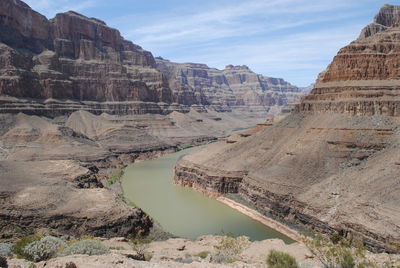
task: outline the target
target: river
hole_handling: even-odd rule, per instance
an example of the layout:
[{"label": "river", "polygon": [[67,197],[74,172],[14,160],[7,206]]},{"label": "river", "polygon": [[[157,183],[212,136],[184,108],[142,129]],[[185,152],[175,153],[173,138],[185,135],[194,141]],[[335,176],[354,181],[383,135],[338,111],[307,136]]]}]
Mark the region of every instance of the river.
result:
[{"label": "river", "polygon": [[122,185],[124,192],[126,198],[142,209],[154,219],[167,231],[181,237],[194,239],[202,235],[211,235],[231,232],[235,235],[246,235],[252,240],[262,240],[270,238],[280,238],[287,243],[294,242],[282,234],[246,216],[224,204],[214,199],[207,197],[202,194],[197,192],[190,188],[178,186],[173,184],[173,168],[178,159],[182,156],[194,150],[200,149],[195,147],[169,154],[153,160],[149,160],[132,164],[126,168],[122,181]]}]

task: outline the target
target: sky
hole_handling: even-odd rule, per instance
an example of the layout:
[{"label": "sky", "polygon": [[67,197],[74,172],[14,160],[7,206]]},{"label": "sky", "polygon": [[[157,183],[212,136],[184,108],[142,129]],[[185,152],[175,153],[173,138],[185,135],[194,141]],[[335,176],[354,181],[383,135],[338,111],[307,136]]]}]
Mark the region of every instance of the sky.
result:
[{"label": "sky", "polygon": [[204,63],[211,67],[222,69],[228,64],[249,66],[254,72],[268,76],[283,78],[296,86],[307,86],[315,81],[318,74],[326,68],[339,49],[357,38],[362,28],[373,21],[373,17],[385,3],[399,5],[400,1],[384,0],[261,0],[136,0],[25,0],[32,8],[49,18],[53,18],[56,13],[73,10],[89,17],[95,17],[104,21],[110,26],[119,30],[124,38],[133,42],[152,52],[154,56],[160,56],[175,62],[189,62]]}]

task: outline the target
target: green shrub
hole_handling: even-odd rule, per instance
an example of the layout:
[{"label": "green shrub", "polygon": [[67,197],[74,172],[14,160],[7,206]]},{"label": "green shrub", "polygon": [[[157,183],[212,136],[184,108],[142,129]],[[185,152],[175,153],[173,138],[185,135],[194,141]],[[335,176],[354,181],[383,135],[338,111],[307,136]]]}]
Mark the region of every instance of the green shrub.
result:
[{"label": "green shrub", "polygon": [[27,259],[37,262],[49,259],[54,256],[61,247],[65,245],[65,242],[61,239],[56,237],[50,236],[46,236],[39,240],[40,241],[35,241],[25,246],[23,250],[25,255],[29,258]]},{"label": "green shrub", "polygon": [[109,185],[113,185],[113,184],[121,179],[124,173],[122,169],[117,169],[110,178],[107,179]]},{"label": "green shrub", "polygon": [[13,248],[13,252],[16,254],[17,258],[29,259],[29,256],[26,255],[24,251],[24,248],[29,244],[33,242],[38,241],[41,239],[41,236],[37,235],[32,235],[24,237],[17,241]]},{"label": "green shrub", "polygon": [[77,241],[67,246],[61,251],[59,255],[61,256],[65,256],[78,254],[93,255],[100,255],[109,253],[109,248],[102,244],[100,241],[91,239],[85,239],[83,240]]},{"label": "green shrub", "polygon": [[211,253],[208,251],[202,251],[198,253],[195,255],[201,258],[204,259]]},{"label": "green shrub", "polygon": [[12,253],[12,244],[8,243],[0,243],[0,256],[5,257],[7,257],[11,255]]},{"label": "green shrub", "polygon": [[286,253],[274,250],[271,250],[267,258],[267,263],[269,268],[297,268],[299,267],[294,257]]},{"label": "green shrub", "polygon": [[231,263],[240,260],[240,255],[250,244],[249,238],[245,236],[240,236],[235,238],[230,235],[228,235],[223,237],[218,245],[214,246],[216,250],[215,254],[213,254],[212,259],[214,262],[221,263]]},{"label": "green shrub", "polygon": [[341,268],[351,268],[355,267],[355,262],[353,257],[350,251],[348,250],[344,250],[343,249],[342,254],[340,261],[340,264]]},{"label": "green shrub", "polygon": [[147,248],[148,250],[149,244],[153,241],[148,237],[144,237],[140,234],[136,234],[138,235],[132,235],[130,239],[130,243],[132,247],[132,248],[136,253],[135,259],[139,260],[146,261],[146,253],[148,256]]}]

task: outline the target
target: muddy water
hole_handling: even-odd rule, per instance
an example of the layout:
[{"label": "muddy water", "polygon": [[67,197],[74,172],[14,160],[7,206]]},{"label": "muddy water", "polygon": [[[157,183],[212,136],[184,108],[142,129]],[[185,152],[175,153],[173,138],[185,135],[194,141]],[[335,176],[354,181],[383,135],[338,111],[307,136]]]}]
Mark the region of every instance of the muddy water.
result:
[{"label": "muddy water", "polygon": [[141,208],[157,221],[166,230],[174,234],[185,238],[194,239],[201,235],[226,233],[231,232],[236,235],[244,235],[248,236],[253,240],[263,240],[269,238],[279,238],[289,243],[294,241],[231,208],[211,198],[205,196],[189,188],[177,186],[173,184],[173,168],[178,158],[198,148],[191,148],[182,151],[164,156],[154,160],[150,160],[133,164],[126,169],[122,184],[126,197],[136,205]]}]

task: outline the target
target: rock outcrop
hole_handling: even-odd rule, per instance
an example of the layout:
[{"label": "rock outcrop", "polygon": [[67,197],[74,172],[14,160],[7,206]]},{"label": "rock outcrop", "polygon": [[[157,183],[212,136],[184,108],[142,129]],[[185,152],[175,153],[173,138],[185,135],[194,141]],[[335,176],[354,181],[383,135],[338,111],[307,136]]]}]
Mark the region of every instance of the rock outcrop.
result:
[{"label": "rock outcrop", "polygon": [[380,10],[374,19],[374,22],[365,27],[361,32],[359,39],[368,37],[373,35],[379,32],[387,30],[389,28],[400,24],[400,7],[398,6],[391,5],[387,4],[385,4]]},{"label": "rock outcrop", "polygon": [[211,68],[204,64],[188,63],[174,63],[159,57],[156,58],[157,68],[165,74],[168,78],[174,101],[178,103],[189,104],[195,103],[205,105],[236,106],[285,106],[295,101],[303,94],[300,89],[283,80],[284,79],[266,77],[253,72],[246,66],[237,66],[229,65],[223,70]]},{"label": "rock outcrop", "polygon": [[0,0],[1,25],[0,32],[0,68],[1,72],[0,83],[0,95],[5,95],[22,98],[47,99],[71,99],[81,101],[135,101],[158,102],[171,102],[171,93],[163,74],[155,70],[155,62],[151,53],[132,43],[123,39],[118,31],[107,26],[104,22],[86,17],[74,12],[57,14],[54,19],[48,20],[25,4],[20,1],[8,0]]},{"label": "rock outcrop", "polygon": [[[207,147],[203,150],[186,156],[175,166],[175,180],[177,184],[190,185],[212,194],[236,193],[259,208],[291,221],[303,223],[327,234],[339,233],[344,236],[361,237],[367,247],[390,251],[394,249],[391,245],[400,242],[400,212],[397,207],[400,202],[399,176],[400,168],[400,30],[397,25],[369,37],[358,39],[342,49],[323,73],[319,77],[311,94],[304,97],[293,113],[280,121],[261,125],[252,131],[235,136]],[[378,14],[379,21],[393,21],[400,18],[389,15],[387,19]],[[400,8],[386,6],[382,9],[397,10]]]}]

